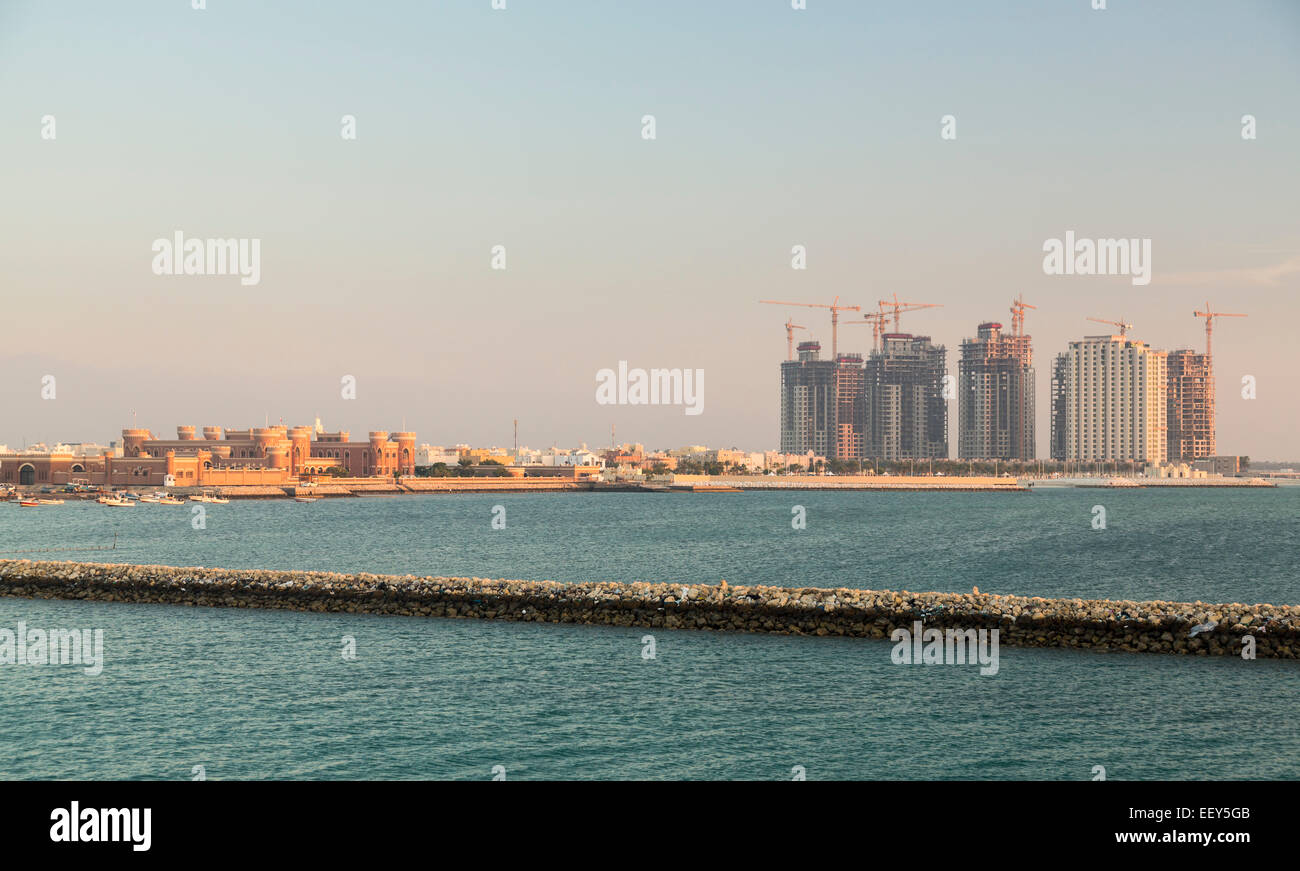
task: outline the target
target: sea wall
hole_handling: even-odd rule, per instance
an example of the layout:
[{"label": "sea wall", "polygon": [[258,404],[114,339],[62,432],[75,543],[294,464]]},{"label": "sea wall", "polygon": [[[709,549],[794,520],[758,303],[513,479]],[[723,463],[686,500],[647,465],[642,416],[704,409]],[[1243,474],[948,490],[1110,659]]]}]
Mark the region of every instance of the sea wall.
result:
[{"label": "sea wall", "polygon": [[[702,629],[806,635],[887,638],[896,627],[910,629],[919,619],[927,629],[999,629],[999,644],[1011,646],[1085,648],[1091,650],[1238,656],[1245,636],[1254,637],[1256,657],[1300,659],[1300,606],[1121,601],[871,590],[641,583],[573,583],[290,571],[270,571],[16,560],[0,560],[0,596],[291,610],[590,624],[671,629]],[[1218,625],[1191,635],[1193,628],[1213,622]]]},{"label": "sea wall", "polygon": [[693,485],[725,486],[748,490],[857,490],[972,491],[1024,492],[1028,489],[1016,479],[990,476],[942,476],[848,475],[724,475],[674,474],[671,479],[674,486]]}]

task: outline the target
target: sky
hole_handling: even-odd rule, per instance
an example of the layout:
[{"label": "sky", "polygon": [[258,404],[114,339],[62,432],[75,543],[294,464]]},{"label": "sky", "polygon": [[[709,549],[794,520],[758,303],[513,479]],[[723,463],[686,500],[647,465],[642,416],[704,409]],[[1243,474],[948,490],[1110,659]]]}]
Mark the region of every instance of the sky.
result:
[{"label": "sky", "polygon": [[[827,312],[758,304],[761,298],[864,306],[890,296],[943,306],[903,315],[902,328],[946,344],[953,373],[959,344],[984,320],[1008,322],[1011,300],[1023,293],[1037,361],[1038,456],[1049,454],[1050,359],[1073,339],[1108,331],[1088,316],[1133,323],[1130,335],[1161,348],[1204,348],[1203,305],[1250,315],[1215,324],[1219,453],[1300,461],[1300,348],[1300,4],[1289,0],[1108,0],[1104,11],[1083,0],[894,3],[814,0],[798,11],[786,0],[533,0],[430,2],[277,2],[141,0],[129,3],[0,1],[0,444],[112,440],[133,423],[170,438],[177,424],[241,427],[322,420],[329,430],[415,429],[421,443],[510,446],[516,418],[520,443],[537,448],[618,442],[772,449],[778,445],[779,373],[788,316],[830,350]],[[1079,237],[1151,239],[1153,278],[1043,274],[1043,243],[1070,230]],[[597,372],[619,365],[705,371],[704,409],[597,404]],[[261,283],[245,287],[235,275],[154,275],[154,239],[260,239]],[[840,351],[867,351],[870,328],[841,329]],[[807,247],[807,269],[791,269],[793,245]],[[942,116],[955,116],[956,138],[941,138]],[[1244,375],[1256,378],[1256,399],[1240,397]],[[1256,139],[1242,139],[1244,114],[1255,116]],[[341,136],[343,115],[356,118],[356,139]],[[506,269],[491,268],[495,245],[505,246]],[[343,377],[355,377],[356,399],[342,398]],[[655,116],[655,139],[643,138],[643,115]]]}]

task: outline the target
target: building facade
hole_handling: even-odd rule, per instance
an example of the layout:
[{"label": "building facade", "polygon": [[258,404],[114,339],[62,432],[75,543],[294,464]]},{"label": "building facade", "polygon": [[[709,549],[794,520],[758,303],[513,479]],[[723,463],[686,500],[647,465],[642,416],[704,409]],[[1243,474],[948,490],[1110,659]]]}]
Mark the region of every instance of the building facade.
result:
[{"label": "building facade", "polygon": [[820,344],[814,340],[798,344],[798,359],[781,363],[780,451],[784,453],[834,456],[837,437],[837,367],[834,362],[820,360]]},{"label": "building facade", "polygon": [[108,450],[94,457],[60,453],[35,454],[27,452],[0,455],[0,482],[24,486],[78,483],[105,486],[191,486],[284,485],[306,476],[326,474],[332,469],[341,469],[350,477],[414,475],[416,433],[371,431],[366,441],[352,442],[347,431],[328,433],[306,426],[286,427],[281,425],[241,430],[204,427],[199,439],[194,426],[178,426],[176,439],[158,439],[148,429],[123,429],[121,457]]},{"label": "building facade", "polygon": [[1032,460],[1036,457],[1035,434],[1035,384],[1030,335],[1004,335],[1001,323],[987,322],[979,325],[976,338],[963,341],[958,367],[957,397],[958,415],[958,457],[964,459]]},{"label": "building facade", "polygon": [[1242,466],[1242,457],[1233,455],[1225,456],[1212,456],[1196,460],[1193,464],[1194,468],[1205,471],[1209,474],[1233,477],[1240,475],[1245,471]]},{"label": "building facade", "polygon": [[1214,456],[1216,452],[1215,423],[1215,392],[1210,356],[1189,350],[1179,350],[1168,353],[1167,451],[1169,460],[1194,461]]},{"label": "building facade", "polygon": [[946,373],[946,348],[932,343],[929,337],[900,333],[887,333],[882,336],[882,348],[868,356],[864,366],[864,458],[890,461],[948,457],[947,423],[948,409],[943,389]]},{"label": "building facade", "polygon": [[1067,379],[1068,354],[1059,354],[1053,362],[1051,382],[1050,429],[1050,457],[1055,460],[1064,460],[1066,456],[1066,405],[1064,392]]},{"label": "building facade", "polygon": [[859,460],[864,456],[866,431],[866,400],[864,359],[861,354],[844,353],[837,357],[835,373],[836,410],[833,451],[829,456],[839,460]]},{"label": "building facade", "polygon": [[1168,394],[1167,365],[1168,353],[1122,335],[1092,336],[1070,343],[1068,350],[1057,357],[1052,386],[1053,460],[1166,462],[1168,445]]}]

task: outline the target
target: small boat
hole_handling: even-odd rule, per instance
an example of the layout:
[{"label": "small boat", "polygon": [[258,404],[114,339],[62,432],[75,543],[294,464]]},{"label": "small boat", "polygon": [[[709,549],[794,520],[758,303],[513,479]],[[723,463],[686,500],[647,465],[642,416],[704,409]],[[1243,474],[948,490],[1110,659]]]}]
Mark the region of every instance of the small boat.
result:
[{"label": "small boat", "polygon": [[39,500],[31,499],[19,500],[19,505],[23,507],[39,507],[41,503]]},{"label": "small boat", "polygon": [[145,495],[140,497],[138,501],[142,503],[157,504],[161,501],[158,497]]},{"label": "small boat", "polygon": [[134,507],[135,502],[128,499],[118,497],[102,496],[96,501],[101,504],[112,507]]},{"label": "small boat", "polygon": [[185,504],[184,500],[179,499],[169,496],[162,496],[157,499],[158,504],[171,505],[180,505]]},{"label": "small boat", "polygon": [[294,497],[296,502],[309,503],[319,501],[323,497],[312,495],[297,495]]},{"label": "small boat", "polygon": [[42,498],[37,500],[41,505],[60,505],[64,504],[64,500],[60,499],[48,499]]},{"label": "small boat", "polygon": [[219,496],[214,493],[204,493],[189,496],[190,501],[213,504],[228,504],[229,500]]}]

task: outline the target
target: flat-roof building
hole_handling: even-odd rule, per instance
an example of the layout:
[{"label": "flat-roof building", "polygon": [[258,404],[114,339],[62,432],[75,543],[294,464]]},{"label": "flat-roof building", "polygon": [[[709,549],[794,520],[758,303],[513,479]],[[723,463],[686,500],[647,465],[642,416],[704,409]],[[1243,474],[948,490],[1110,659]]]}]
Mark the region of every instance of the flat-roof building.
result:
[{"label": "flat-roof building", "polygon": [[1053,460],[1112,461],[1138,460],[1161,464],[1167,460],[1167,416],[1168,410],[1167,353],[1122,335],[1090,336],[1070,343],[1067,351],[1058,355],[1053,371]]},{"label": "flat-roof building", "polygon": [[1001,322],[985,322],[978,326],[976,338],[963,340],[958,367],[957,395],[958,417],[958,457],[965,459],[1031,460],[1035,458],[1035,379],[1030,335],[1004,335]]},{"label": "flat-roof building", "polygon": [[864,364],[865,430],[864,458],[892,461],[948,457],[947,422],[947,401],[942,393],[946,373],[946,347],[932,344],[930,337],[901,333],[887,333],[882,336],[882,348],[869,355]]},{"label": "flat-roof building", "polygon": [[1216,452],[1215,421],[1215,390],[1210,356],[1189,350],[1175,350],[1168,354],[1168,368],[1167,453],[1170,460],[1198,460],[1214,456]]},{"label": "flat-roof building", "polygon": [[199,439],[194,426],[177,426],[177,439],[158,439],[147,429],[123,429],[121,456],[106,449],[98,456],[80,456],[71,452],[35,454],[28,452],[0,454],[0,482],[18,485],[84,483],[112,486],[214,486],[248,484],[270,485],[291,483],[301,477],[326,473],[333,468],[342,469],[351,477],[410,475],[415,472],[415,432],[371,431],[365,441],[351,441],[349,432],[326,433],[309,426],[286,427],[282,425],[236,430],[205,426]]}]

